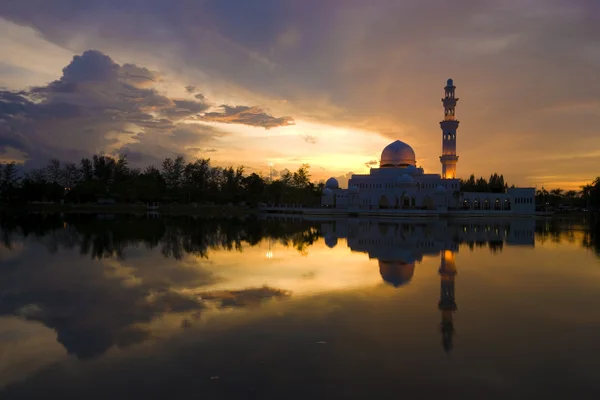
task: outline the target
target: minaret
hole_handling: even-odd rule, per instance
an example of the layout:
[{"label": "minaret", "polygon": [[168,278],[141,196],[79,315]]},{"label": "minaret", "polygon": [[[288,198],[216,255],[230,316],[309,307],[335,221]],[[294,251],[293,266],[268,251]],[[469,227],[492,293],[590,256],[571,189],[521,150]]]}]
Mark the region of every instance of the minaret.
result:
[{"label": "minaret", "polygon": [[446,353],[452,349],[452,339],[454,331],[453,322],[453,313],[458,309],[455,302],[454,289],[455,277],[457,273],[454,258],[454,253],[449,250],[443,250],[441,258],[441,265],[439,271],[441,279],[440,298],[438,306],[442,314],[442,320],[440,324],[440,330],[442,334],[442,344]]},{"label": "minaret", "polygon": [[447,179],[452,179],[456,178],[456,166],[458,159],[456,152],[456,133],[459,123],[455,118],[455,109],[458,98],[455,97],[455,87],[452,79],[448,79],[445,89],[445,97],[441,99],[444,107],[444,120],[440,122],[443,137],[442,146],[442,156],[440,156],[440,161],[442,165],[442,178]]}]

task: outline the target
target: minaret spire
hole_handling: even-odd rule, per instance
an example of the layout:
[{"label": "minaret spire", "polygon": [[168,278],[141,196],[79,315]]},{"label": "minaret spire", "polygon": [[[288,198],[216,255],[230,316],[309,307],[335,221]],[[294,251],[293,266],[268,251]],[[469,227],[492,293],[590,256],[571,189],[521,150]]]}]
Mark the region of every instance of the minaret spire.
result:
[{"label": "minaret spire", "polygon": [[440,122],[442,133],[442,156],[439,157],[442,164],[442,178],[447,179],[452,179],[456,178],[456,166],[458,159],[456,152],[456,133],[459,123],[455,118],[455,108],[458,100],[455,96],[455,87],[452,79],[448,79],[445,89],[445,96],[441,99],[444,107],[444,120]]}]

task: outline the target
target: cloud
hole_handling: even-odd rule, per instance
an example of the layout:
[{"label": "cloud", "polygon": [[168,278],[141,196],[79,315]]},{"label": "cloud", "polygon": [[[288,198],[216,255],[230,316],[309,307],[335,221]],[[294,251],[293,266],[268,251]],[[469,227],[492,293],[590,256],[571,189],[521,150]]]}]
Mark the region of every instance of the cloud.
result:
[{"label": "cloud", "polygon": [[206,97],[202,94],[197,92],[200,90],[195,86],[191,85],[189,85],[185,87],[186,92],[190,94],[193,94],[195,98],[201,101],[205,101],[206,99]]},{"label": "cloud", "polygon": [[[195,149],[202,148],[209,152],[217,149],[205,146],[228,133],[216,127],[201,123],[199,116],[211,107],[203,95],[196,95],[194,100],[171,98],[158,92],[153,86],[161,79],[158,73],[134,64],[119,65],[104,53],[94,50],[88,50],[74,58],[63,70],[62,77],[45,85],[19,91],[0,91],[0,154],[6,154],[9,149],[23,153],[29,160],[28,165],[44,165],[47,159],[53,157],[74,161],[98,151],[104,151],[110,154],[126,152],[134,164],[157,163],[164,157],[182,154],[193,157]],[[254,114],[242,111],[256,108],[240,106],[236,108],[237,114],[229,116],[230,120],[251,124],[262,124],[269,127],[287,123],[287,120],[279,119],[263,113]],[[196,92],[196,87],[189,87],[185,90]]]},{"label": "cloud", "polygon": [[202,293],[199,295],[203,300],[210,301],[217,301],[222,308],[254,307],[258,306],[266,300],[277,298],[284,298],[289,297],[291,293],[285,290],[265,286],[261,288],[251,288],[240,290],[230,290]]},{"label": "cloud", "polygon": [[303,135],[302,137],[305,142],[312,144],[316,144],[317,142],[317,137],[313,135],[311,135],[305,134],[307,135]]},{"label": "cloud", "polygon": [[374,159],[365,163],[365,165],[367,168],[371,168],[375,167],[379,164],[379,160]]},{"label": "cloud", "polygon": [[212,112],[206,113],[199,117],[199,120],[210,122],[217,122],[235,124],[242,124],[251,126],[262,127],[266,129],[282,126],[294,125],[294,120],[290,117],[274,117],[258,106],[251,107],[247,106],[235,106],[221,105],[222,111],[220,112]]},{"label": "cloud", "polygon": [[192,147],[188,147],[187,150],[189,151],[196,152],[211,153],[216,152],[219,150],[212,148],[206,148]]}]

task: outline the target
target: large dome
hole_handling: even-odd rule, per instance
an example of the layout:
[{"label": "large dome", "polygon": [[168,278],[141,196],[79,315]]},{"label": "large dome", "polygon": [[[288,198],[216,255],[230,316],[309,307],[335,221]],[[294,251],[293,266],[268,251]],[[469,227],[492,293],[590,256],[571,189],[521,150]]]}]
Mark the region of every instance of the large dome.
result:
[{"label": "large dome", "polygon": [[381,155],[380,167],[399,167],[416,166],[416,159],[414,151],[409,145],[399,140],[397,140],[385,147]]},{"label": "large dome", "polygon": [[414,273],[415,263],[406,263],[403,261],[385,261],[379,260],[379,264],[380,272],[382,278],[386,283],[390,284],[395,287],[398,287],[407,283],[411,281]]}]

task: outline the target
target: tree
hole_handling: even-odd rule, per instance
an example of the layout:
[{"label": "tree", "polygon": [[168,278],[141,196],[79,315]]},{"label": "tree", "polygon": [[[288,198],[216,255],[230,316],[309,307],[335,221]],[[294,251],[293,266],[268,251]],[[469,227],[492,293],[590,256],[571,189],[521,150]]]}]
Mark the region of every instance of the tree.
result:
[{"label": "tree", "polygon": [[115,167],[116,161],[112,157],[101,154],[99,155],[94,155],[92,160],[93,166],[94,178],[98,180],[105,185],[110,183],[114,177]]},{"label": "tree", "polygon": [[505,190],[505,183],[503,175],[499,175],[495,173],[490,176],[489,183],[489,190],[493,193],[503,193]]},{"label": "tree", "polygon": [[61,164],[60,160],[56,159],[51,159],[48,163],[46,169],[47,174],[46,172],[47,179],[51,182],[49,183],[54,183],[59,184],[61,180],[62,175],[61,170]]},{"label": "tree", "polygon": [[92,162],[91,160],[86,158],[82,158],[80,162],[80,170],[81,176],[84,181],[91,181],[94,177],[94,172]]},{"label": "tree", "polygon": [[265,189],[266,184],[262,177],[255,173],[254,173],[242,179],[242,185],[246,193],[249,200],[253,203],[258,201],[261,197]]},{"label": "tree", "polygon": [[489,190],[489,185],[485,178],[481,177],[477,180],[476,184],[475,189],[476,192],[488,192]]},{"label": "tree", "polygon": [[181,156],[177,156],[174,160],[170,158],[165,158],[162,164],[162,170],[161,172],[168,189],[174,192],[181,187],[182,182],[183,178],[183,173],[185,169],[185,159]]},{"label": "tree", "polygon": [[292,186],[299,188],[303,188],[307,186],[310,181],[310,176],[309,172],[310,164],[303,164],[297,171],[293,173],[292,178]]},{"label": "tree", "polygon": [[136,178],[133,184],[133,191],[137,200],[145,202],[153,202],[162,199],[164,195],[166,186],[164,180],[160,171],[153,166],[149,166]]},{"label": "tree", "polygon": [[574,205],[576,197],[577,197],[577,191],[575,190],[570,190],[565,193],[565,197],[569,200],[569,204],[572,206]]},{"label": "tree", "polygon": [[81,172],[77,167],[75,163],[69,162],[67,164],[66,162],[62,171],[62,183],[67,190],[71,190],[79,183],[81,176]]},{"label": "tree", "polygon": [[460,185],[460,189],[465,192],[472,192],[476,191],[476,182],[475,177],[472,173],[469,178],[467,180],[463,180],[461,179]]},{"label": "tree", "polygon": [[19,180],[17,175],[16,164],[15,162],[10,162],[12,163],[0,164],[0,192],[2,197],[5,201],[9,201],[14,193]]},{"label": "tree", "polygon": [[222,191],[228,201],[236,200],[240,192],[243,176],[243,167],[238,167],[235,171],[232,166],[223,169],[223,178]]},{"label": "tree", "polygon": [[114,179],[117,181],[122,181],[128,178],[129,172],[128,165],[127,154],[120,154],[118,159],[116,160],[114,168]]},{"label": "tree", "polygon": [[292,176],[291,172],[287,169],[284,169],[282,173],[281,172],[280,181],[284,184],[282,185],[289,186],[292,182]]}]

